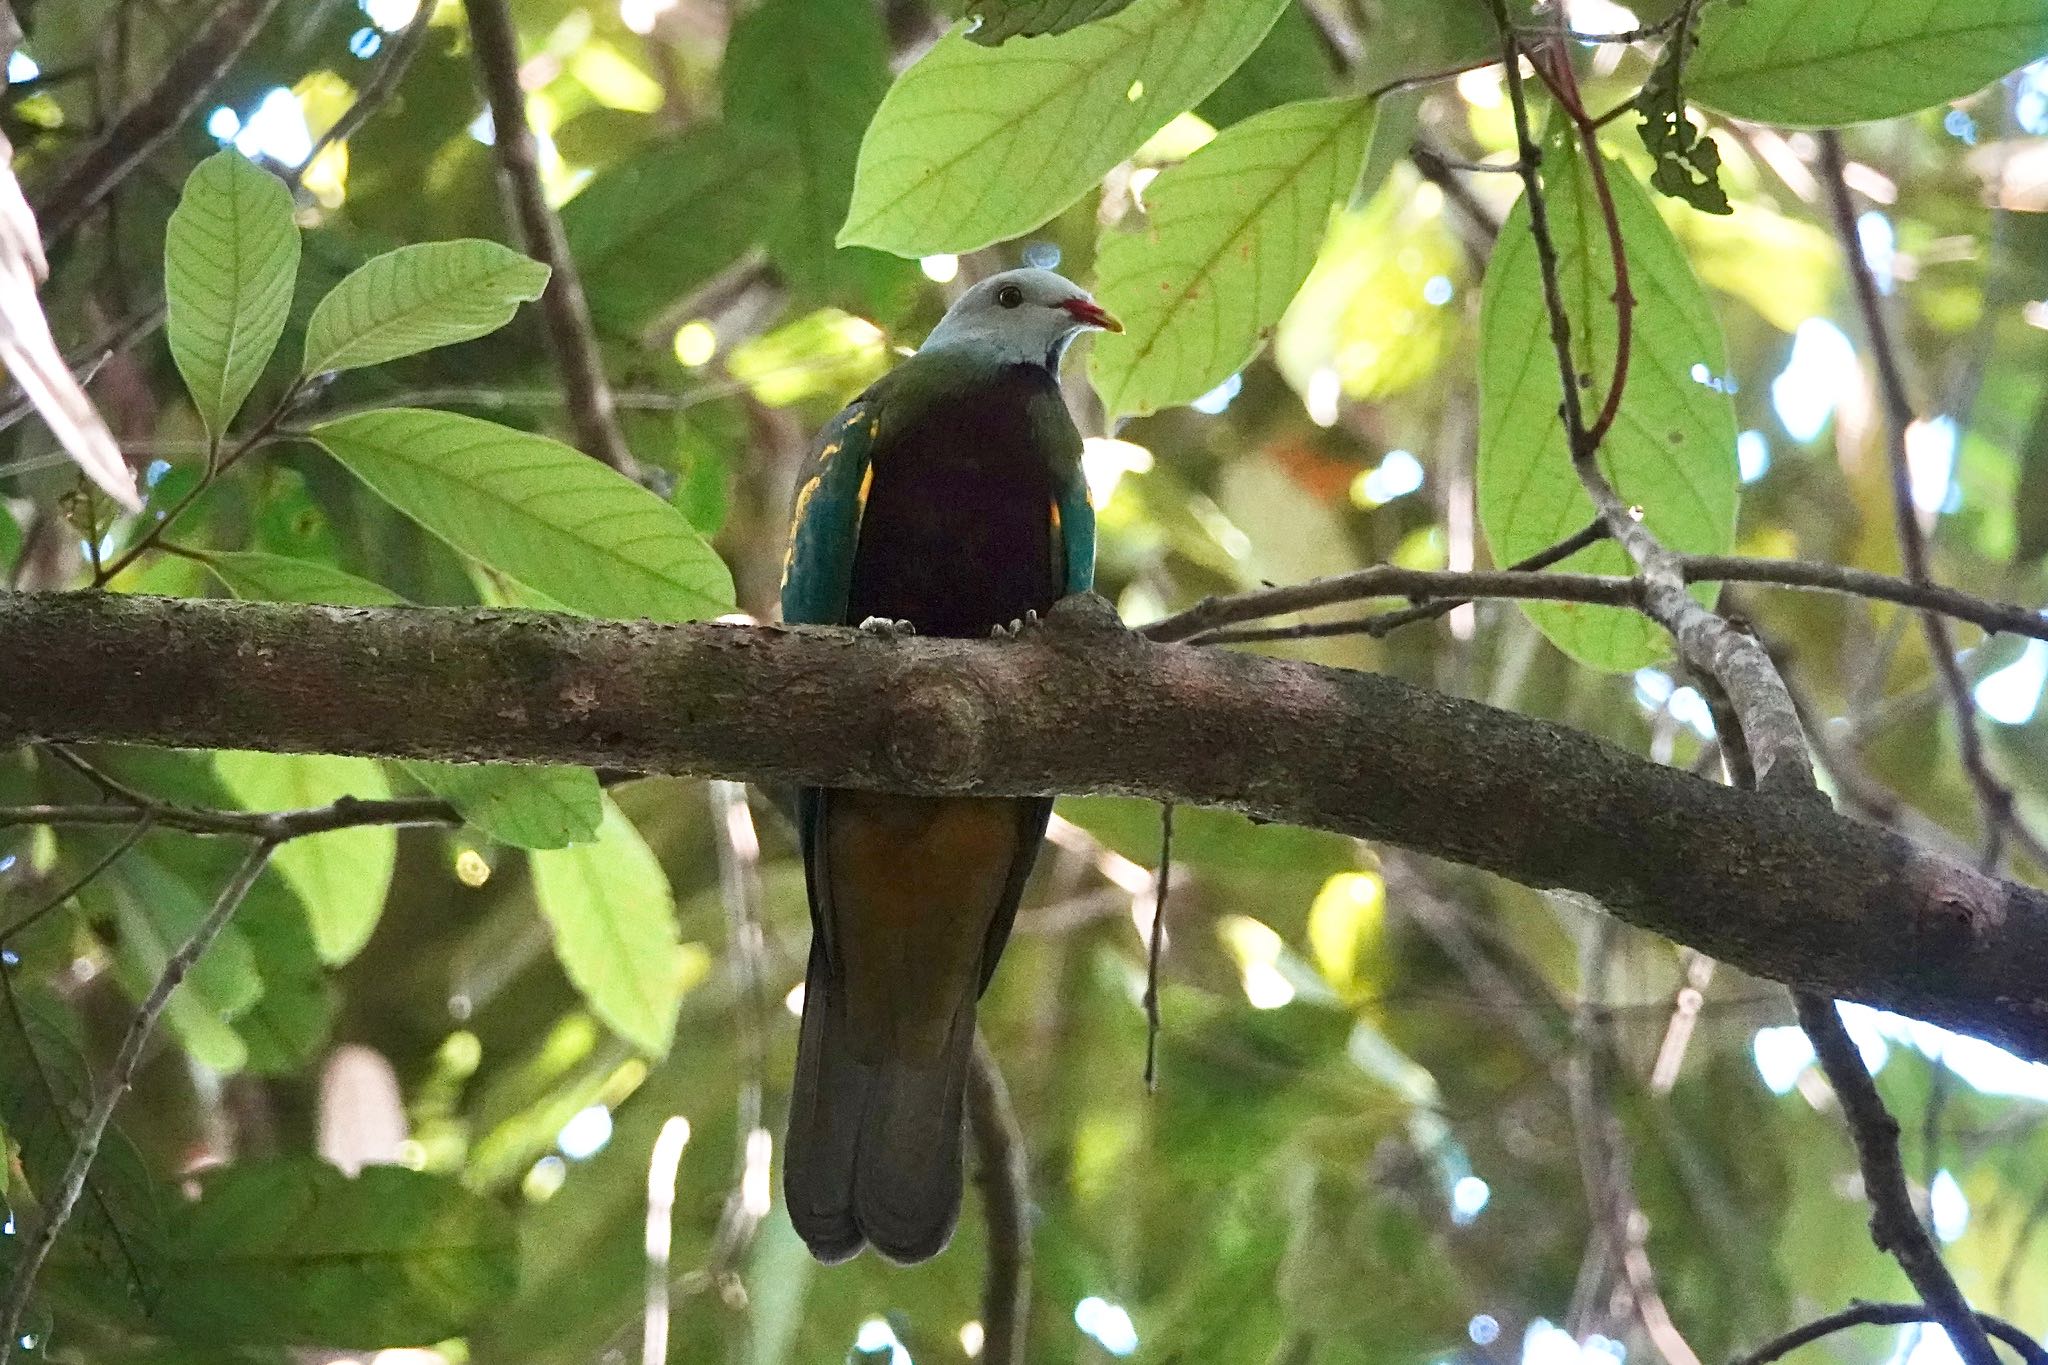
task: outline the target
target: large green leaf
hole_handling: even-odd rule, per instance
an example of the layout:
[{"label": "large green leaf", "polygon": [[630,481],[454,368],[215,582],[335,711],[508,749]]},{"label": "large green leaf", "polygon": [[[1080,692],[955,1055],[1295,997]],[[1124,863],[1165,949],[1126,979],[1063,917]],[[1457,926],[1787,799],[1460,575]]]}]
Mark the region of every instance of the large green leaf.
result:
[{"label": "large green leaf", "polygon": [[473,239],[409,245],[373,258],[344,278],[317,304],[308,322],[302,371],[306,376],[365,367],[486,335],[507,323],[521,304],[538,298],[548,285],[550,267],[492,241]]},{"label": "large green leaf", "polygon": [[[279,846],[272,864],[303,903],[322,960],[333,965],[350,960],[368,939],[382,911],[396,859],[396,832],[387,826],[367,826],[306,836]],[[223,751],[216,755],[216,770],[224,786],[248,810],[280,810],[323,806],[343,797],[377,801],[390,795],[387,779],[379,765],[370,760],[346,756]]]},{"label": "large green leaf", "polygon": [[273,354],[289,313],[300,253],[300,239],[290,193],[279,180],[230,148],[203,161],[188,178],[181,201],[167,223],[165,247],[166,328],[172,355],[206,427],[217,439],[227,431]]},{"label": "large green leaf", "polygon": [[560,442],[466,416],[415,409],[391,409],[344,417],[314,429],[313,438],[387,501],[458,550],[572,608],[595,616],[683,621],[730,611],[734,588],[725,564],[679,512],[651,492]]},{"label": "large green leaf", "polygon": [[[1690,553],[1723,553],[1732,543],[1739,486],[1733,408],[1722,381],[1728,366],[1718,323],[1676,240],[1639,182],[1617,162],[1607,167],[1637,305],[1633,316],[1632,353],[1617,419],[1601,448],[1600,463],[1624,501],[1642,507],[1645,523],[1668,547]],[[1479,510],[1496,562],[1507,563],[1526,557],[1585,527],[1594,516],[1591,504],[1573,469],[1560,408],[1562,393],[1527,206],[1523,202],[1505,224],[1485,280],[1480,361],[1481,427],[1478,479]],[[1590,168],[1570,141],[1555,140],[1545,153],[1545,182],[1587,423],[1593,423],[1610,387],[1618,344],[1614,264]],[[1642,666],[1670,653],[1661,628],[1624,609],[1573,604],[1530,604],[1529,616],[1557,646],[1592,667],[1620,671]],[[1564,561],[1575,572],[1630,572],[1623,550],[1604,543]]]},{"label": "large green leaf", "polygon": [[[453,805],[467,822],[495,840],[524,848],[557,848],[592,838],[600,819],[599,786],[591,770],[562,766],[477,765],[407,762],[406,771],[436,795]],[[260,552],[210,552],[204,562],[237,597],[256,600],[374,606],[401,605],[404,599],[382,586],[319,562]]]},{"label": "large green leaf", "polygon": [[1144,413],[1199,397],[1240,368],[1254,355],[1312,268],[1334,204],[1348,196],[1361,171],[1373,126],[1374,102],[1357,97],[1286,104],[1233,125],[1179,166],[1162,173],[1147,193],[1148,221],[1142,229],[1107,232],[1098,259],[1098,298],[1125,323],[1124,334],[1097,337],[1090,360],[1090,374],[1111,414]]},{"label": "large green leaf", "polygon": [[766,238],[772,260],[791,284],[822,301],[873,305],[877,288],[886,293],[889,280],[915,277],[915,270],[895,258],[862,247],[835,249],[834,237],[849,205],[861,135],[889,87],[889,45],[878,9],[868,4],[819,4],[812,0],[769,0],[735,22],[721,69],[725,118],[753,144],[779,149],[795,188],[792,202],[768,224]]},{"label": "large green leaf", "polygon": [[500,1305],[517,1287],[512,1225],[502,1209],[448,1177],[389,1166],[367,1168],[353,1179],[313,1159],[228,1166],[208,1175],[201,1199],[179,1211],[172,1224],[166,1261],[166,1287],[153,1318],[162,1330],[178,1338],[219,1343],[284,1344],[371,1348],[428,1344],[460,1333],[483,1311]]},{"label": "large green leaf", "polygon": [[1744,118],[1789,125],[1821,126],[1887,118],[1968,95],[2048,52],[2048,0],[1747,0],[1706,6],[1699,21],[1699,46],[1683,72],[1684,95],[1702,105]]},{"label": "large green leaf", "polygon": [[437,796],[453,805],[473,827],[502,843],[530,849],[556,849],[591,840],[600,826],[602,790],[594,772],[587,768],[556,766],[479,765],[408,762],[405,770]]},{"label": "large green leaf", "polygon": [[1119,12],[1131,4],[1133,0],[972,0],[967,7],[968,17],[979,21],[968,28],[968,35],[977,43],[993,47],[1011,37],[1060,33]]},{"label": "large green leaf", "polygon": [[895,81],[862,143],[852,206],[839,241],[874,246],[906,256],[973,250],[1035,228],[1069,205],[1166,122],[1201,100],[1258,47],[1286,0],[1138,0],[1117,13],[1065,33],[984,48],[957,27]]},{"label": "large green leaf", "polygon": [[665,873],[644,840],[613,801],[605,799],[603,820],[595,843],[531,855],[535,892],[542,913],[552,928],[555,952],[570,980],[600,1018],[617,1033],[652,1056],[666,1053],[672,1039],[684,979],[673,896]]},{"label": "large green leaf", "polygon": [[719,125],[701,125],[674,139],[634,153],[600,172],[562,211],[562,223],[595,317],[612,329],[636,331],[735,260],[770,231],[785,208],[793,181],[791,169],[773,145],[759,145]]}]

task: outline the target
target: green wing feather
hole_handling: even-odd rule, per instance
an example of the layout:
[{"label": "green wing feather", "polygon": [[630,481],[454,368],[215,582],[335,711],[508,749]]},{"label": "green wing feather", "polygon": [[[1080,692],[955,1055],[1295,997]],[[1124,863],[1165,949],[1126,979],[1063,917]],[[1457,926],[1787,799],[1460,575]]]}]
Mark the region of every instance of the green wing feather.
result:
[{"label": "green wing feather", "polygon": [[1096,529],[1095,516],[1080,463],[1076,459],[1070,469],[1060,473],[1055,496],[1055,505],[1060,533],[1059,542],[1063,548],[1065,594],[1092,591],[1096,550]]},{"label": "green wing feather", "polygon": [[844,625],[879,416],[868,394],[848,405],[820,434],[810,465],[797,490],[781,591],[782,618],[796,624]]}]

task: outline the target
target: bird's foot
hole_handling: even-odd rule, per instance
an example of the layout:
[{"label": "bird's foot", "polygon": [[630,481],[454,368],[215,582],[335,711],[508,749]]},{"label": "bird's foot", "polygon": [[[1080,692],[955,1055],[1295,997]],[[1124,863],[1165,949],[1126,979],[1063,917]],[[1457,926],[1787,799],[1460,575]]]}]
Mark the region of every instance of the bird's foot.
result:
[{"label": "bird's foot", "polygon": [[892,641],[900,640],[917,635],[915,625],[909,620],[888,618],[879,616],[869,616],[860,623],[859,628],[862,632]]},{"label": "bird's foot", "polygon": [[1006,625],[997,625],[992,628],[989,636],[993,639],[1018,639],[1039,627],[1040,621],[1039,613],[1033,609],[1025,613],[1023,617],[1013,620]]}]

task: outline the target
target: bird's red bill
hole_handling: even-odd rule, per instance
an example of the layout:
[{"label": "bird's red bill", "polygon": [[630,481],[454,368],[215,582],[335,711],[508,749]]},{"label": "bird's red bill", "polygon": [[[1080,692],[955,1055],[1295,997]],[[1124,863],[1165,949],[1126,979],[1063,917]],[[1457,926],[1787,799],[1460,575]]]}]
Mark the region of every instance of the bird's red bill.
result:
[{"label": "bird's red bill", "polygon": [[1062,307],[1078,321],[1086,325],[1110,332],[1120,333],[1124,330],[1121,322],[1092,300],[1077,298],[1066,300]]}]

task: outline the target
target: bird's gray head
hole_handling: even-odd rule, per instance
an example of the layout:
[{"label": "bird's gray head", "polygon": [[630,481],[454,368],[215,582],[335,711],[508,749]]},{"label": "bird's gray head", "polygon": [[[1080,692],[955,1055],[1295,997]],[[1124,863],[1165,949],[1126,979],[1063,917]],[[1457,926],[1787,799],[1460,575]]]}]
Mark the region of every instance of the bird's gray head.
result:
[{"label": "bird's gray head", "polygon": [[1067,344],[1083,329],[1122,331],[1122,326],[1077,285],[1050,270],[1023,268],[997,274],[972,286],[953,304],[925,342],[924,350],[961,348],[985,352],[1004,363],[1039,363],[1056,371]]}]

